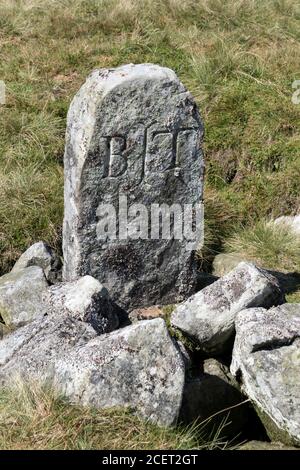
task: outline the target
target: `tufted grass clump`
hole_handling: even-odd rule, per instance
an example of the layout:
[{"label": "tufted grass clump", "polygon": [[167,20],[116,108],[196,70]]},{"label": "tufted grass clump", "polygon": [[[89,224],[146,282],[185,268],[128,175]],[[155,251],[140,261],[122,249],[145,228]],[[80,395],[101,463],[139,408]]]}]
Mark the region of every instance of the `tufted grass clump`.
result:
[{"label": "tufted grass clump", "polygon": [[226,251],[231,252],[239,253],[242,258],[253,261],[266,268],[284,272],[300,272],[300,236],[296,236],[286,225],[276,224],[262,220],[250,227],[241,229],[226,240],[225,247]]}]

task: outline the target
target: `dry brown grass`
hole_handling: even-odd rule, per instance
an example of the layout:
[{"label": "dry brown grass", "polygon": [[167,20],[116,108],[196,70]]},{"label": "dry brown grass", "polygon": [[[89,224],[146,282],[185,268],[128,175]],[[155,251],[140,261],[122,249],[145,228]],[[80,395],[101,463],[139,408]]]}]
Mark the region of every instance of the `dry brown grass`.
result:
[{"label": "dry brown grass", "polygon": [[[207,200],[213,193],[217,203],[223,206],[223,214],[208,205],[207,216],[206,254],[218,251],[240,223],[250,226],[262,219],[296,212],[299,207],[300,167],[300,107],[292,103],[292,82],[299,77],[300,36],[299,32],[300,4],[291,0],[105,0],[0,0],[0,78],[7,84],[7,105],[0,108],[0,272],[7,271],[17,257],[29,244],[42,238],[59,249],[63,209],[62,163],[66,114],[71,98],[94,67],[111,67],[130,62],[153,62],[173,68],[195,96],[201,108],[206,126]],[[238,224],[232,224],[232,212]],[[227,178],[229,165],[231,176]]]},{"label": "dry brown grass", "polygon": [[87,449],[116,450],[187,449],[203,448],[210,449],[218,448],[223,449],[226,445],[217,436],[209,442],[201,438],[201,433],[195,428],[167,429],[158,427],[142,420],[135,416],[129,411],[117,409],[99,411],[70,405],[66,400],[50,391],[33,384],[29,387],[19,381],[13,389],[0,389],[0,450]]}]

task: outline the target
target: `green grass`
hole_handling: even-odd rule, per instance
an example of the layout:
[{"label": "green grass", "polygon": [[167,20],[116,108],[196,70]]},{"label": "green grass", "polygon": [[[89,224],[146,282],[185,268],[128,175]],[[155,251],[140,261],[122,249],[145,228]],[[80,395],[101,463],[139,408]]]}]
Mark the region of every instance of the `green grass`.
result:
[{"label": "green grass", "polygon": [[[225,251],[229,253],[237,253],[239,258],[251,261],[262,267],[279,272],[286,273],[300,273],[300,235],[296,236],[286,225],[276,225],[263,220],[249,227],[239,229],[225,241]],[[287,302],[294,303],[300,303],[300,297],[299,280],[297,276],[294,285],[290,284],[291,293],[288,291],[286,298]]]},{"label": "green grass", "polygon": [[201,427],[179,428],[162,428],[142,420],[129,411],[117,409],[98,411],[94,409],[71,406],[65,398],[57,396],[49,390],[37,386],[33,384],[29,387],[20,382],[13,389],[0,389],[0,450],[77,449],[125,450],[178,449],[225,449],[226,445],[218,436],[218,431],[210,441],[202,437],[204,426],[201,432]]},{"label": "green grass", "polygon": [[225,251],[239,253],[245,259],[254,261],[265,268],[272,269],[282,272],[300,272],[300,236],[295,236],[286,226],[271,224],[267,222],[261,221],[254,226],[240,230],[225,241]]},{"label": "green grass", "polygon": [[295,303],[300,304],[300,290],[296,291],[298,292],[294,292],[287,295],[287,302],[290,303]]},{"label": "green grass", "polygon": [[62,163],[67,109],[72,98],[90,71],[96,67],[111,67],[130,62],[153,62],[173,68],[194,95],[200,107],[206,125],[207,205],[206,243],[203,260],[210,260],[240,223],[249,228],[264,218],[295,213],[300,207],[300,134],[299,129],[300,107],[291,102],[293,80],[300,78],[299,58],[300,54],[300,5],[292,0],[150,0],[0,0],[0,78],[7,84],[7,104],[0,107],[0,270],[4,273],[29,244],[42,238],[60,250],[63,209],[63,176]]}]

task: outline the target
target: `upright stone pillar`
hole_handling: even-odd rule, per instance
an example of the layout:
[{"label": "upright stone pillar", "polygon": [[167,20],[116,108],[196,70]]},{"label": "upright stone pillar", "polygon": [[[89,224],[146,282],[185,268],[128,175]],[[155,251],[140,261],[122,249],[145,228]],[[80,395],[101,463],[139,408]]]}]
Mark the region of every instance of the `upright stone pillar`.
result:
[{"label": "upright stone pillar", "polygon": [[202,224],[203,160],[202,149],[203,127],[195,101],[172,70],[151,64],[129,65],[113,69],[97,69],[90,75],[73,100],[68,115],[65,157],[65,209],[63,239],[64,259],[64,279],[70,281],[84,275],[92,275],[107,287],[113,299],[125,308],[177,302],[184,299],[194,291],[196,282],[195,261],[195,250],[201,240]]}]

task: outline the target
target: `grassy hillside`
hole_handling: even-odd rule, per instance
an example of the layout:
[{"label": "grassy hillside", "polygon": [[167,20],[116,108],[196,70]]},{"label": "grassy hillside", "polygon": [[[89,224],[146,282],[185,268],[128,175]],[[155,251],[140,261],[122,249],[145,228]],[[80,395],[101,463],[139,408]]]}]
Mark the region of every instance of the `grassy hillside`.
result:
[{"label": "grassy hillside", "polygon": [[[300,208],[300,106],[292,103],[292,82],[300,77],[300,3],[292,0],[0,0],[0,79],[5,81],[7,88],[7,104],[0,107],[0,274],[7,272],[17,258],[31,243],[43,239],[60,250],[63,209],[63,158],[66,115],[71,99],[92,69],[99,67],[113,67],[126,63],[152,62],[173,68],[198,101],[206,128],[205,146],[207,169],[206,190],[206,243],[202,255],[204,268],[209,270],[209,263],[219,251],[236,251],[273,269],[300,272],[300,245],[285,231],[275,231],[264,221],[269,218],[296,213]],[[180,448],[191,449],[203,445],[193,430],[162,430],[144,423],[123,411],[97,413],[72,407],[47,392],[23,391],[13,394],[0,391],[0,448],[116,448],[123,449]],[[295,293],[289,300],[300,301],[300,293]]]},{"label": "grassy hillside", "polygon": [[206,195],[207,205],[206,256],[221,250],[225,240],[245,226],[252,227],[263,218],[295,213],[300,205],[300,106],[291,103],[293,81],[300,78],[300,4],[291,0],[103,0],[0,0],[0,78],[7,84],[7,105],[0,107],[0,271],[7,271],[19,254],[32,242],[43,239],[55,246],[60,246],[63,205],[63,170],[62,166],[66,114],[71,98],[94,67],[112,67],[131,62],[152,62],[173,68],[195,97],[200,107],[206,126],[206,149],[207,172]]},{"label": "grassy hillside", "polygon": [[0,389],[0,450],[10,450],[69,449],[81,450],[88,449],[116,450],[186,449],[204,449],[208,450],[219,449],[224,449],[229,445],[219,437],[219,432],[222,428],[216,429],[214,436],[209,440],[205,434],[205,425],[187,428],[165,429],[143,421],[128,411],[119,409],[99,411],[82,407],[70,406],[66,400],[57,396],[52,392],[32,384],[30,389],[20,382],[13,390]]}]

